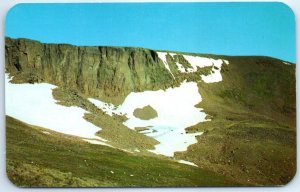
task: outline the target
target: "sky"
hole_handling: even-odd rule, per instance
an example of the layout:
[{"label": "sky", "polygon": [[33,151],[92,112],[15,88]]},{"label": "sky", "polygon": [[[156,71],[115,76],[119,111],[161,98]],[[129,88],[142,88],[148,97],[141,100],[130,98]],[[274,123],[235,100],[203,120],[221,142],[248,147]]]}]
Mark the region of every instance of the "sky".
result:
[{"label": "sky", "polygon": [[283,3],[251,3],[124,3],[48,4],[18,4],[7,13],[5,25],[5,35],[12,38],[27,38],[36,40],[46,43],[64,43],[76,45],[95,46],[118,46],[141,47],[153,49],[197,53],[206,53],[224,55],[260,55],[269,56],[296,63],[296,46],[295,19],[292,10]]}]

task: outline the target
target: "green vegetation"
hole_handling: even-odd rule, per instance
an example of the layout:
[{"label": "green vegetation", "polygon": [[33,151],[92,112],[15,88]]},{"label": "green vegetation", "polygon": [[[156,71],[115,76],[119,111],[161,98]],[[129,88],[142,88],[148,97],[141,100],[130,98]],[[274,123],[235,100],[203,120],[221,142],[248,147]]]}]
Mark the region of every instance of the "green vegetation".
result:
[{"label": "green vegetation", "polygon": [[207,186],[216,185],[220,186],[233,184],[231,181],[210,171],[178,163],[159,156],[155,157],[129,153],[116,149],[105,146],[89,144],[78,138],[57,133],[47,130],[51,135],[43,133],[44,128],[29,125],[7,116],[6,118],[7,132],[6,136],[7,144],[7,174],[10,180],[18,186],[35,187],[111,187],[138,186]]},{"label": "green vegetation", "polygon": [[157,112],[149,105],[146,106],[142,108],[138,108],[134,110],[133,114],[134,116],[143,120],[147,120],[152,119],[156,117],[157,117]]},{"label": "green vegetation", "polygon": [[295,65],[285,65],[280,60],[264,57],[222,57],[230,61],[230,65],[222,65],[222,73],[223,81],[211,84],[199,83],[198,85],[203,101],[197,105],[203,109],[210,117],[211,121],[200,123],[187,129],[188,132],[195,132],[202,131],[205,133],[198,138],[198,143],[190,146],[186,152],[175,154],[179,158],[184,158],[196,163],[201,167],[212,170],[236,181],[249,185],[282,185],[287,183],[294,177],[296,170],[296,112],[295,69]]}]

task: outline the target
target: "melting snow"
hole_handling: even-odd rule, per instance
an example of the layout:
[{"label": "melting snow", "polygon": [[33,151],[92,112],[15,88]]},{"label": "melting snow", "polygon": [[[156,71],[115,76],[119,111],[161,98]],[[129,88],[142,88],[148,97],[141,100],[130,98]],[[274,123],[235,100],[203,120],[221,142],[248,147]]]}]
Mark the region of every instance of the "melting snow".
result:
[{"label": "melting snow", "polygon": [[183,65],[177,62],[176,63],[176,64],[178,68],[178,69],[181,73],[185,73],[186,71]]},{"label": "melting snow", "polygon": [[229,63],[229,61],[227,60],[223,60],[224,63],[228,65]]},{"label": "melting snow", "polygon": [[167,57],[167,52],[157,52],[158,56],[163,62],[165,66],[166,69],[170,72],[173,77],[174,80],[175,78],[172,72],[171,71],[169,66],[167,62],[166,55]]},{"label": "melting snow", "polygon": [[91,144],[103,145],[107,146],[112,147],[114,147],[102,141],[90,139],[82,139],[85,141]]},{"label": "melting snow", "polygon": [[209,58],[197,56],[183,55],[184,58],[189,62],[193,69],[193,72],[196,72],[197,71],[197,67],[200,67],[201,68],[214,65],[214,64],[216,60]]},{"label": "melting snow", "polygon": [[221,69],[223,62],[220,58],[219,60],[215,60],[214,65],[212,66],[214,66],[211,72],[211,74],[207,75],[201,75],[202,80],[206,83],[212,83],[222,81]]},{"label": "melting snow", "polygon": [[184,164],[185,164],[198,167],[199,166],[194,163],[189,161],[183,160],[178,160],[177,162]]},{"label": "melting snow", "polygon": [[[182,55],[188,62],[191,66],[191,68],[185,68],[181,63],[177,62],[176,61],[176,65],[177,67],[179,72],[184,73],[192,73],[197,71],[199,66],[199,68],[208,67],[212,67],[211,73],[208,75],[202,75],[200,76],[202,80],[206,83],[213,83],[217,82],[222,81],[221,68],[223,63],[227,64],[228,66],[229,62],[226,60],[218,59],[214,59],[205,57],[188,55],[183,55],[182,53]],[[157,52],[159,57],[163,62],[168,70],[171,72],[168,64],[166,59],[166,55],[168,54],[172,57],[173,57],[178,54],[174,53],[160,52]],[[215,66],[216,67],[218,68],[216,70]],[[283,62],[287,64],[289,63]]]},{"label": "melting snow", "polygon": [[122,112],[118,111],[114,105],[110,103],[106,103],[102,101],[96,99],[90,98],[88,98],[88,100],[103,111],[107,114],[111,116],[113,116],[113,114],[121,115],[125,115]]},{"label": "melting snow", "polygon": [[190,68],[184,69],[184,67],[178,63],[176,63],[177,66],[179,71],[183,73],[187,73],[196,72],[199,66],[200,68],[212,66],[212,69],[210,74],[208,75],[202,75],[200,76],[202,80],[206,83],[213,83],[217,82],[222,81],[221,68],[223,63],[227,64],[228,66],[229,62],[227,60],[217,59],[208,58],[204,57],[197,56],[183,55],[184,58],[191,64],[192,68]]},{"label": "melting snow", "polygon": [[[201,133],[186,134],[185,128],[201,122],[205,121],[206,114],[194,106],[203,100],[202,99],[198,91],[197,83],[193,82],[183,82],[179,87],[173,88],[169,88],[165,90],[137,92],[139,93],[132,92],[128,95],[122,105],[118,106],[115,110],[116,112],[125,114],[128,119],[124,124],[128,127],[132,129],[136,127],[143,127],[152,126],[143,134],[154,138],[160,142],[151,152],[168,156],[173,156],[175,151],[185,151],[188,146],[197,142],[196,136],[203,134]],[[142,120],[134,116],[133,113],[136,108],[140,108],[149,105],[157,111],[158,117],[148,120]]]},{"label": "melting snow", "polygon": [[47,131],[42,131],[42,133],[47,134],[47,135],[51,133]]},{"label": "melting snow", "polygon": [[86,121],[83,116],[86,111],[81,108],[72,106],[73,107],[68,107],[56,104],[56,100],[53,99],[52,95],[52,91],[56,86],[49,84],[45,83],[33,84],[13,84],[9,82],[10,80],[7,73],[5,76],[5,96],[6,114],[29,124],[35,125],[47,128],[54,131],[62,133],[76,136],[86,138],[90,138],[94,139],[103,140],[102,138],[95,135],[95,133],[102,129]]}]

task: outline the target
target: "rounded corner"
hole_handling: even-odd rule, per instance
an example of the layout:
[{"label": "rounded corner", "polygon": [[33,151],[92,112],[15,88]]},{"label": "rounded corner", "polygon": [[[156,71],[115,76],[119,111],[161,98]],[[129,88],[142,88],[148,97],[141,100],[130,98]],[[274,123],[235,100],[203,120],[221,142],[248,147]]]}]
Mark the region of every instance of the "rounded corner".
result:
[{"label": "rounded corner", "polygon": [[[4,16],[4,25],[5,29],[7,25],[7,20],[10,13],[15,9],[20,6],[22,6],[27,4],[29,3],[17,3],[15,4],[7,10],[7,11]],[[4,31],[6,32],[6,30]],[[5,34],[6,37],[6,33]]]},{"label": "rounded corner", "polygon": [[7,167],[6,165],[6,169],[5,173],[8,183],[9,183],[15,187],[20,188],[21,188],[23,187],[14,182],[10,176],[9,176]]},{"label": "rounded corner", "polygon": [[283,182],[282,187],[284,187],[292,183],[296,176],[298,171],[297,172],[297,168],[295,168],[294,173],[294,175],[288,180],[284,183]]},{"label": "rounded corner", "polygon": [[279,4],[288,10],[293,17],[293,18],[295,22],[296,15],[295,17],[295,13],[292,7],[284,1],[285,2],[281,1],[279,2],[275,2]]}]

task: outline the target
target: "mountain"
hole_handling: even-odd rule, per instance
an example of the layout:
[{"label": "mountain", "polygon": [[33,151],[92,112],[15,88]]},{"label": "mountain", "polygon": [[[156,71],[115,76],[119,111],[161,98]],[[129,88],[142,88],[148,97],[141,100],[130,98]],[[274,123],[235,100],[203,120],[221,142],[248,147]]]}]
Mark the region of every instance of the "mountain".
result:
[{"label": "mountain", "polygon": [[[125,156],[130,156],[131,161],[135,161],[134,157],[147,159],[156,157],[158,162],[172,159],[198,166],[193,170],[193,174],[199,174],[199,182],[179,181],[180,185],[189,186],[236,184],[241,185],[282,185],[288,183],[296,173],[296,91],[295,64],[273,58],[261,56],[230,56],[160,51],[141,48],[117,47],[92,47],[61,44],[47,44],[27,39],[12,39],[7,37],[5,41],[5,69],[11,80],[7,85],[6,92],[13,90],[8,86],[31,84],[36,91],[39,84],[46,83],[53,85],[52,95],[58,106],[78,107],[83,111],[83,118],[100,129],[91,142],[101,142],[111,147],[95,147],[72,154],[73,157],[89,151],[105,149],[105,154],[115,153],[116,150],[121,150],[120,161],[123,167],[126,160]],[[34,185],[23,175],[14,176],[14,169],[25,169],[32,160],[24,152],[34,144],[22,146],[12,134],[22,134],[25,126],[27,136],[22,137],[26,144],[30,138],[29,129],[35,136],[37,130],[30,128],[34,125],[50,129],[43,124],[30,123],[21,118],[26,124],[18,121],[18,115],[7,114],[7,147],[8,175],[16,183],[23,185]],[[35,146],[37,151],[45,148],[44,142],[61,148],[61,142],[66,142],[70,145],[84,145],[72,143],[77,139],[67,140],[64,135],[57,138],[40,138],[41,146]],[[34,169],[42,169],[46,172],[52,168],[44,157],[44,152],[33,158],[40,163]],[[71,172],[79,183],[83,180],[81,172],[73,169],[61,166],[54,169],[60,172]],[[211,171],[217,179],[204,183],[201,175],[202,171]],[[126,186],[131,185],[150,186],[138,180],[126,183],[119,182],[110,186]],[[173,186],[177,183],[167,182],[167,175],[163,186]],[[18,92],[21,98],[31,93]],[[162,183],[153,182],[151,186],[158,186]],[[164,164],[161,170],[168,169],[168,165]],[[59,154],[54,152],[46,155],[54,156]],[[186,169],[185,164],[177,170]],[[83,177],[93,178],[92,174]],[[178,173],[184,177],[187,173]],[[106,182],[112,181],[109,177]],[[137,110],[139,115],[135,116]]]}]

